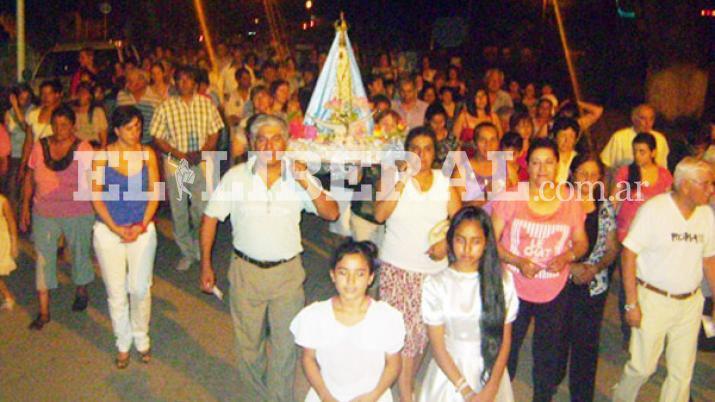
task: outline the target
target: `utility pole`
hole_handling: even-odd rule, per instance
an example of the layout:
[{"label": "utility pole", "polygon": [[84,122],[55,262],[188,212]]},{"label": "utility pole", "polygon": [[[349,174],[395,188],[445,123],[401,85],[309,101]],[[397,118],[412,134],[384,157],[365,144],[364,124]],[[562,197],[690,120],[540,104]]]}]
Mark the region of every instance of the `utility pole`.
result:
[{"label": "utility pole", "polygon": [[23,80],[23,73],[25,69],[26,56],[25,47],[25,0],[16,0],[16,16],[17,38],[17,81],[20,82]]}]

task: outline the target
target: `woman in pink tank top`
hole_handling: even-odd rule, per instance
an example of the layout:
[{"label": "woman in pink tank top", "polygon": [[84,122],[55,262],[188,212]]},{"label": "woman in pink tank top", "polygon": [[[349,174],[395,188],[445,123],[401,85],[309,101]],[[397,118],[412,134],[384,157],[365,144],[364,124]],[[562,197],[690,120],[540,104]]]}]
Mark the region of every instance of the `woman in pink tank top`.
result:
[{"label": "woman in pink tank top", "polygon": [[556,145],[551,139],[536,139],[531,144],[527,155],[529,179],[529,192],[517,200],[500,200],[494,202],[492,218],[501,259],[505,267],[513,273],[520,305],[514,328],[508,367],[512,379],[515,375],[520,348],[533,316],[535,324],[532,348],[533,352],[534,366],[540,368],[533,371],[534,391],[533,400],[546,401],[551,400],[561,380],[566,347],[565,326],[567,310],[566,286],[569,273],[569,264],[583,256],[588,251],[588,240],[584,227],[585,216],[578,199],[555,185],[559,153]]}]

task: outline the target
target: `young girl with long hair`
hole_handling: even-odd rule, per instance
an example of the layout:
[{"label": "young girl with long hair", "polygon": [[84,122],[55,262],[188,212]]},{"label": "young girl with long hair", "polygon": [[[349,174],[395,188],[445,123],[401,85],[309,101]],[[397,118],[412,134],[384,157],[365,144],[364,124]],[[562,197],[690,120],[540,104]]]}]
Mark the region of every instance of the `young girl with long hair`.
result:
[{"label": "young girl with long hair", "polygon": [[366,292],[368,287],[373,280],[376,267],[377,248],[371,241],[357,242],[349,240],[335,250],[331,267],[330,276],[339,294],[327,300],[314,303],[304,308],[292,321],[290,328],[295,337],[295,342],[303,348],[302,364],[311,388],[306,397],[305,402],[332,401],[366,401],[389,402],[393,400],[389,387],[396,381],[400,368],[400,351],[404,345],[405,330],[402,314],[385,302],[373,300]]},{"label": "young girl with long hair", "polygon": [[481,208],[470,206],[461,209],[453,218],[447,233],[449,268],[425,279],[422,295],[422,315],[427,327],[433,358],[428,367],[419,398],[420,402],[437,401],[514,401],[506,367],[511,340],[511,324],[517,316],[518,301],[511,274],[501,268],[495,235],[489,216]]}]

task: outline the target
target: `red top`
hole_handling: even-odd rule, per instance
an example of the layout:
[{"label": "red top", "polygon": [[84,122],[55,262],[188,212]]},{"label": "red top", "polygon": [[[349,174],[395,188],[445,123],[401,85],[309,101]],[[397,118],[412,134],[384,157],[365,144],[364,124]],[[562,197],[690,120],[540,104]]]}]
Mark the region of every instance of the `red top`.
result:
[{"label": "red top", "polygon": [[[658,166],[658,178],[655,184],[649,185],[643,182],[640,186],[640,197],[637,193],[637,187],[631,189],[629,199],[622,201],[629,193],[619,192],[614,196],[618,197],[621,204],[620,209],[616,218],[618,239],[621,243],[626,237],[631,224],[638,210],[643,203],[657,195],[666,192],[672,185],[673,179],[669,171],[665,167]],[[628,165],[620,168],[615,175],[616,183],[628,183]]]}]

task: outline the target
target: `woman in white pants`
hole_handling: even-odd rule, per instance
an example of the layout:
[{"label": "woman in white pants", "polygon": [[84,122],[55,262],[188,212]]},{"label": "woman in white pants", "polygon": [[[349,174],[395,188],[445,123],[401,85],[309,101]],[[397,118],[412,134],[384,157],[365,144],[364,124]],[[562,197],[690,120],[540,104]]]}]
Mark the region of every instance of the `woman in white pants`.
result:
[{"label": "woman in white pants", "polygon": [[117,107],[112,117],[112,129],[110,133],[110,144],[94,160],[93,205],[98,217],[94,227],[94,245],[107,291],[109,310],[118,351],[115,363],[120,370],[129,365],[129,351],[133,343],[140,354],[142,362],[148,363],[152,357],[148,333],[151,308],[151,294],[152,274],[157,241],[155,226],[152,221],[158,207],[159,193],[159,176],[156,155],[150,147],[141,144],[143,119],[140,111],[132,106]]}]

